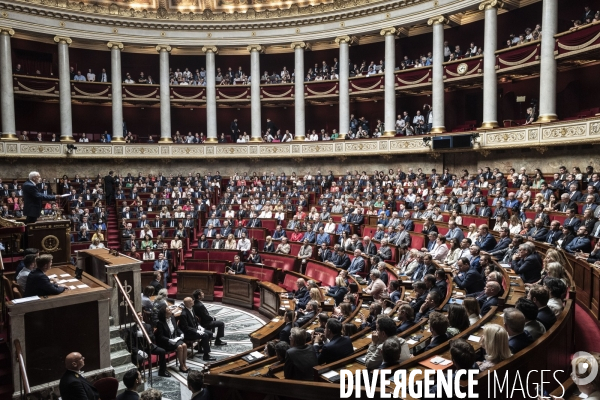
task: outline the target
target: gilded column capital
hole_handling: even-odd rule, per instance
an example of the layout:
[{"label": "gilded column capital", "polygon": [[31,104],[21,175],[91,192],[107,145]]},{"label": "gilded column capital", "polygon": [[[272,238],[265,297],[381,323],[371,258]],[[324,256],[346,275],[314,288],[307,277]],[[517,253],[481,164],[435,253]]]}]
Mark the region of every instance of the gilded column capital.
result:
[{"label": "gilded column capital", "polygon": [[311,48],[311,47],[310,43],[309,43],[301,41],[297,42],[292,42],[291,44],[291,48],[295,50],[296,48],[300,48],[306,50],[310,50]]},{"label": "gilded column capital", "polygon": [[156,46],[156,51],[160,53],[162,51],[171,52],[172,49],[170,45],[162,44],[160,44]]},{"label": "gilded column capital", "polygon": [[251,53],[251,52],[256,51],[260,53],[264,52],[264,47],[259,44],[254,44],[252,45],[248,45],[247,47],[247,51]]},{"label": "gilded column capital", "polygon": [[342,43],[347,43],[349,46],[358,42],[357,38],[354,36],[344,35],[346,36],[340,36],[335,38],[335,41],[338,45]]},{"label": "gilded column capital", "polygon": [[388,27],[390,28],[385,28],[380,31],[380,35],[384,36],[389,35],[393,35],[399,32],[398,31],[395,27]]},{"label": "gilded column capital", "polygon": [[62,36],[55,36],[54,38],[54,42],[59,43],[65,43],[68,45],[70,45],[72,43],[72,39],[68,37]]},{"label": "gilded column capital", "polygon": [[1,27],[0,25],[0,34],[5,34],[11,36],[11,37],[14,36],[15,32],[12,28],[6,27]]},{"label": "gilded column capital", "polygon": [[503,4],[504,5],[501,1],[497,0],[486,0],[479,4],[479,10],[485,10],[495,8],[503,8]]},{"label": "gilded column capital", "polygon": [[428,25],[447,24],[449,23],[448,19],[447,19],[442,15],[441,15],[429,19],[427,22]]},{"label": "gilded column capital", "polygon": [[117,48],[121,50],[125,49],[124,48],[124,46],[122,43],[118,42],[109,42],[108,41],[107,46],[109,49]]},{"label": "gilded column capital", "polygon": [[206,45],[208,46],[203,46],[201,50],[205,53],[210,52],[212,52],[216,54],[218,53],[218,48],[216,46],[212,46]]}]

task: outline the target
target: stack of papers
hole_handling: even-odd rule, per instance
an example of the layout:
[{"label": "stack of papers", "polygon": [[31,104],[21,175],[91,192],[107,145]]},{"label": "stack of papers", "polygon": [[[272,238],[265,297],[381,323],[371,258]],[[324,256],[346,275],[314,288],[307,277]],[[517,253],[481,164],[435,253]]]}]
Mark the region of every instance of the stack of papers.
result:
[{"label": "stack of papers", "polygon": [[322,376],[327,379],[330,379],[340,375],[335,371],[328,371],[330,372],[323,373]]}]

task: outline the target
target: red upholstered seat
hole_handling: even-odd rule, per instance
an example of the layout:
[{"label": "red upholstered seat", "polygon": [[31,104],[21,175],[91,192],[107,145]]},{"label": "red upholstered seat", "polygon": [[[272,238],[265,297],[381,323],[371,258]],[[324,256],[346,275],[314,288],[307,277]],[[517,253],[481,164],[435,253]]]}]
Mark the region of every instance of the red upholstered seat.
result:
[{"label": "red upholstered seat", "polygon": [[291,274],[285,274],[284,277],[283,283],[280,284],[281,287],[290,292],[297,289],[296,284],[296,283],[298,279],[297,277]]},{"label": "red upholstered seat", "polygon": [[313,261],[309,261],[306,266],[305,274],[310,277],[316,280],[321,281],[324,286],[335,286],[335,279],[339,273],[335,267],[330,267]]},{"label": "red upholstered seat", "polygon": [[[250,239],[263,240],[266,238],[267,234],[265,230],[261,228],[247,228],[248,233],[247,237]],[[263,221],[266,222],[268,221]],[[264,222],[263,225],[264,227]]]},{"label": "red upholstered seat", "polygon": [[240,253],[236,250],[219,250],[197,249],[193,249],[192,255],[193,259],[219,260],[234,261],[234,257]]},{"label": "red upholstered seat", "polygon": [[260,253],[262,259],[262,263],[269,266],[279,268],[283,271],[298,271],[298,260],[295,256],[289,255],[285,255],[270,253]]},{"label": "red upholstered seat", "polygon": [[117,394],[119,382],[116,378],[111,377],[107,377],[99,380],[92,385],[98,390],[99,394],[100,400],[114,400]]},{"label": "red upholstered seat", "polygon": [[377,229],[375,228],[377,227],[368,226],[364,226],[363,229],[363,235],[368,236],[372,238],[375,234]]},{"label": "red upholstered seat", "polygon": [[141,265],[141,271],[153,271],[154,262],[152,261],[143,261]]},{"label": "red upholstered seat", "polygon": [[224,273],[226,266],[229,262],[222,260],[213,260],[184,260],[184,269],[187,270],[204,271],[208,271],[220,273]]},{"label": "red upholstered seat", "polygon": [[275,270],[254,265],[246,265],[245,267],[246,271],[246,275],[252,276],[258,278],[262,281],[272,282],[273,283],[278,283],[274,281],[275,275]]},{"label": "red upholstered seat", "polygon": [[418,249],[419,249],[423,248],[425,243],[425,239],[423,235],[416,234],[411,232],[411,248]]}]

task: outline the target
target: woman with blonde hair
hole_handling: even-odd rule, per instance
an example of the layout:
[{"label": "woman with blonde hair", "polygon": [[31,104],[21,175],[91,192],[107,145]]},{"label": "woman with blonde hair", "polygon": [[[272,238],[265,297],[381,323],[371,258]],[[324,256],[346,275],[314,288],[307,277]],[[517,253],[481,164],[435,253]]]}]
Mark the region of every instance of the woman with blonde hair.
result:
[{"label": "woman with blonde hair", "polygon": [[153,238],[153,233],[149,225],[147,224],[145,224],[143,228],[140,232],[139,238],[142,239],[143,239],[147,236],[149,236],[151,238]]},{"label": "woman with blonde hair", "polygon": [[93,241],[98,240],[101,242],[105,241],[104,240],[104,236],[101,229],[99,227],[94,234],[91,239],[93,243]]},{"label": "woman with blonde hair", "polygon": [[468,231],[467,238],[471,239],[472,243],[474,243],[478,238],[478,233],[477,226],[475,223],[471,223],[468,227]]},{"label": "woman with blonde hair", "polygon": [[509,347],[507,331],[501,326],[496,324],[488,324],[483,327],[482,339],[481,340],[481,345],[486,351],[485,361],[477,363],[481,372],[489,369],[506,359],[510,358],[512,354]]},{"label": "woman with blonde hair", "polygon": [[[568,276],[563,265],[559,262],[550,262],[546,267],[547,275],[545,276],[559,279],[563,281],[568,288],[570,285],[570,281]],[[544,278],[541,282],[543,283]]]},{"label": "woman with blonde hair", "polygon": [[[323,302],[325,300],[325,296],[319,287],[316,281],[315,281],[311,279],[307,281],[307,287],[309,290],[309,295],[311,295],[311,300],[314,292],[314,296],[316,296],[317,297],[312,300],[315,300],[319,302]],[[316,289],[316,291],[313,291],[313,289]]]},{"label": "woman with blonde hair", "polygon": [[171,214],[166,206],[163,206],[161,210],[159,215],[161,219],[165,218],[169,219],[171,218]]},{"label": "woman with blonde hair", "polygon": [[522,225],[520,219],[516,213],[515,213],[510,217],[509,222],[509,226],[510,234],[514,235],[515,234],[519,234],[522,229]]},{"label": "woman with blonde hair", "polygon": [[235,239],[234,234],[229,234],[226,241],[225,242],[224,249],[227,250],[234,250],[237,248],[237,244]]}]

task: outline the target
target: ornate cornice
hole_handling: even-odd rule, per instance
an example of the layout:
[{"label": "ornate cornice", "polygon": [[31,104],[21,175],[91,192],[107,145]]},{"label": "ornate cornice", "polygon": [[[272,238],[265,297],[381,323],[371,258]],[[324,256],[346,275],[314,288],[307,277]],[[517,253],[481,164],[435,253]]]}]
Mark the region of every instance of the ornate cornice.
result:
[{"label": "ornate cornice", "polygon": [[501,1],[497,0],[486,0],[479,4],[479,10],[485,10],[495,8],[503,8],[503,4],[504,5]]},{"label": "ornate cornice", "polygon": [[11,36],[11,37],[14,36],[15,32],[12,28],[6,27],[1,27],[0,25],[0,34],[5,34]]},{"label": "ornate cornice", "polygon": [[205,53],[210,52],[217,54],[218,52],[218,48],[215,46],[203,46],[201,50]]},{"label": "ornate cornice", "polygon": [[303,41],[298,41],[300,42],[292,42],[291,45],[290,45],[292,49],[300,48],[306,50],[310,50],[311,48],[311,44]]},{"label": "ornate cornice", "polygon": [[443,16],[438,16],[431,18],[427,21],[427,25],[432,26],[432,25],[443,24],[447,24],[450,22]]},{"label": "ornate cornice", "polygon": [[171,52],[172,49],[170,45],[162,44],[158,44],[160,45],[156,45],[156,51],[160,53],[162,51]]},{"label": "ornate cornice", "polygon": [[107,43],[107,47],[110,49],[116,48],[122,50],[124,49],[124,47],[123,43],[117,42],[112,42],[112,41]]},{"label": "ornate cornice", "polygon": [[247,51],[251,53],[251,52],[256,51],[260,53],[264,52],[264,46],[262,46],[258,44],[254,44],[252,45],[248,45],[247,47]]},{"label": "ornate cornice", "polygon": [[399,32],[398,31],[395,27],[391,27],[389,28],[385,28],[380,31],[380,35],[384,36],[389,35],[393,35]]},{"label": "ornate cornice", "polygon": [[57,43],[65,43],[68,45],[70,45],[72,43],[72,39],[68,37],[62,36],[56,36],[52,39]]}]

